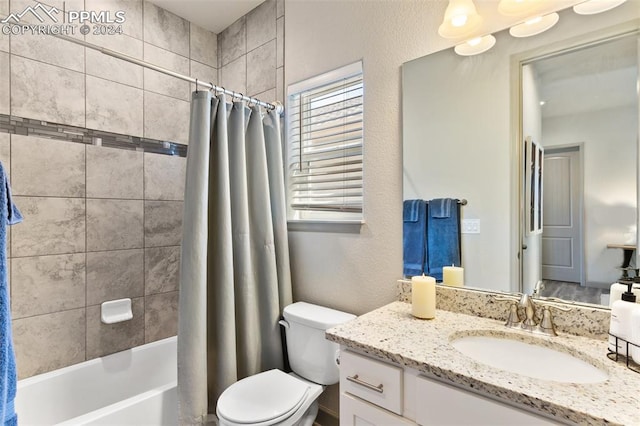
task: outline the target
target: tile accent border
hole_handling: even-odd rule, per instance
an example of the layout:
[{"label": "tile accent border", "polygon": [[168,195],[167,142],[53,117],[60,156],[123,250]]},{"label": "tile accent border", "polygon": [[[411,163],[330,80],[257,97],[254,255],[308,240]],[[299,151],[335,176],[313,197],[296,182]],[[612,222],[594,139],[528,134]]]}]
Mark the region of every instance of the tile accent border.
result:
[{"label": "tile accent border", "polygon": [[[448,287],[436,284],[436,308],[442,310],[498,320],[505,322],[509,307],[508,302],[495,301],[494,296],[499,294],[475,289]],[[554,311],[553,316],[556,329],[560,332],[597,339],[607,340],[610,320],[610,310],[602,307],[582,305],[570,305],[572,310],[568,312]],[[402,302],[411,303],[411,282],[407,280],[397,280],[397,299]]]},{"label": "tile accent border", "polygon": [[0,133],[5,133],[46,138],[64,141],[115,148],[175,156],[186,157],[187,151],[187,145],[169,141],[164,141],[103,131],[27,118],[18,117],[0,113]]}]

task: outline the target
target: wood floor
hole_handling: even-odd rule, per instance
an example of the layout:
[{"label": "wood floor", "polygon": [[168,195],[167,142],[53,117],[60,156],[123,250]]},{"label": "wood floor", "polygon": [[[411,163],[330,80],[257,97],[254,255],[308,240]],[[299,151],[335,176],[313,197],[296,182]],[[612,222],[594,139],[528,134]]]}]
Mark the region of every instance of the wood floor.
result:
[{"label": "wood floor", "polygon": [[572,300],[577,302],[597,304],[604,304],[608,305],[608,300],[609,290],[605,289],[579,286],[579,283],[557,281],[547,280],[543,280],[544,288],[540,290],[540,295],[544,297],[555,297],[568,300]]}]

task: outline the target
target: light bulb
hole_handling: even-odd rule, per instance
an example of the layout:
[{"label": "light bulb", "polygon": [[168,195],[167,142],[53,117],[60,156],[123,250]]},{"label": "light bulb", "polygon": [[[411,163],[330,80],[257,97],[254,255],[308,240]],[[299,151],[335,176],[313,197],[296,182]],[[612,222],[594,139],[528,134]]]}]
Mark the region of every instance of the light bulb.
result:
[{"label": "light bulb", "polygon": [[537,23],[542,21],[542,16],[538,16],[538,17],[533,18],[526,21],[525,24],[528,25],[533,25],[537,24]]},{"label": "light bulb", "polygon": [[459,15],[451,18],[451,24],[455,27],[461,27],[465,25],[467,23],[468,19],[467,15]]},{"label": "light bulb", "polygon": [[473,33],[479,29],[482,22],[482,17],[478,14],[475,6],[472,0],[450,0],[445,12],[442,24],[438,27],[438,34],[445,38],[466,38],[474,35]]}]

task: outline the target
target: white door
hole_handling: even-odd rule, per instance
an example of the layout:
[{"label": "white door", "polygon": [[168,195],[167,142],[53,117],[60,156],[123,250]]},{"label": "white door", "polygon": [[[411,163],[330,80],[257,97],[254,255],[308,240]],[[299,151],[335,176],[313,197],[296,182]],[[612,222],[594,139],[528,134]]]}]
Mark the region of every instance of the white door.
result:
[{"label": "white door", "polygon": [[579,283],[584,286],[583,267],[582,215],[582,168],[579,146],[569,148],[549,149],[545,152],[544,161],[545,178],[543,184],[543,214],[542,257],[542,279],[553,280]]}]

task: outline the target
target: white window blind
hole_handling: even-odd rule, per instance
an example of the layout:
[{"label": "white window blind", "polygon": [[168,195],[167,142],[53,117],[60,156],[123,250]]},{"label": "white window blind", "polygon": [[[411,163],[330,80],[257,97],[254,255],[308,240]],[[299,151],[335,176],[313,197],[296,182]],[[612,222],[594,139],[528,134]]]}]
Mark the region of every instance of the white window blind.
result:
[{"label": "white window blind", "polygon": [[293,220],[362,220],[363,216],[363,87],[362,64],[359,62],[291,86],[288,91],[288,172],[289,218]]}]

